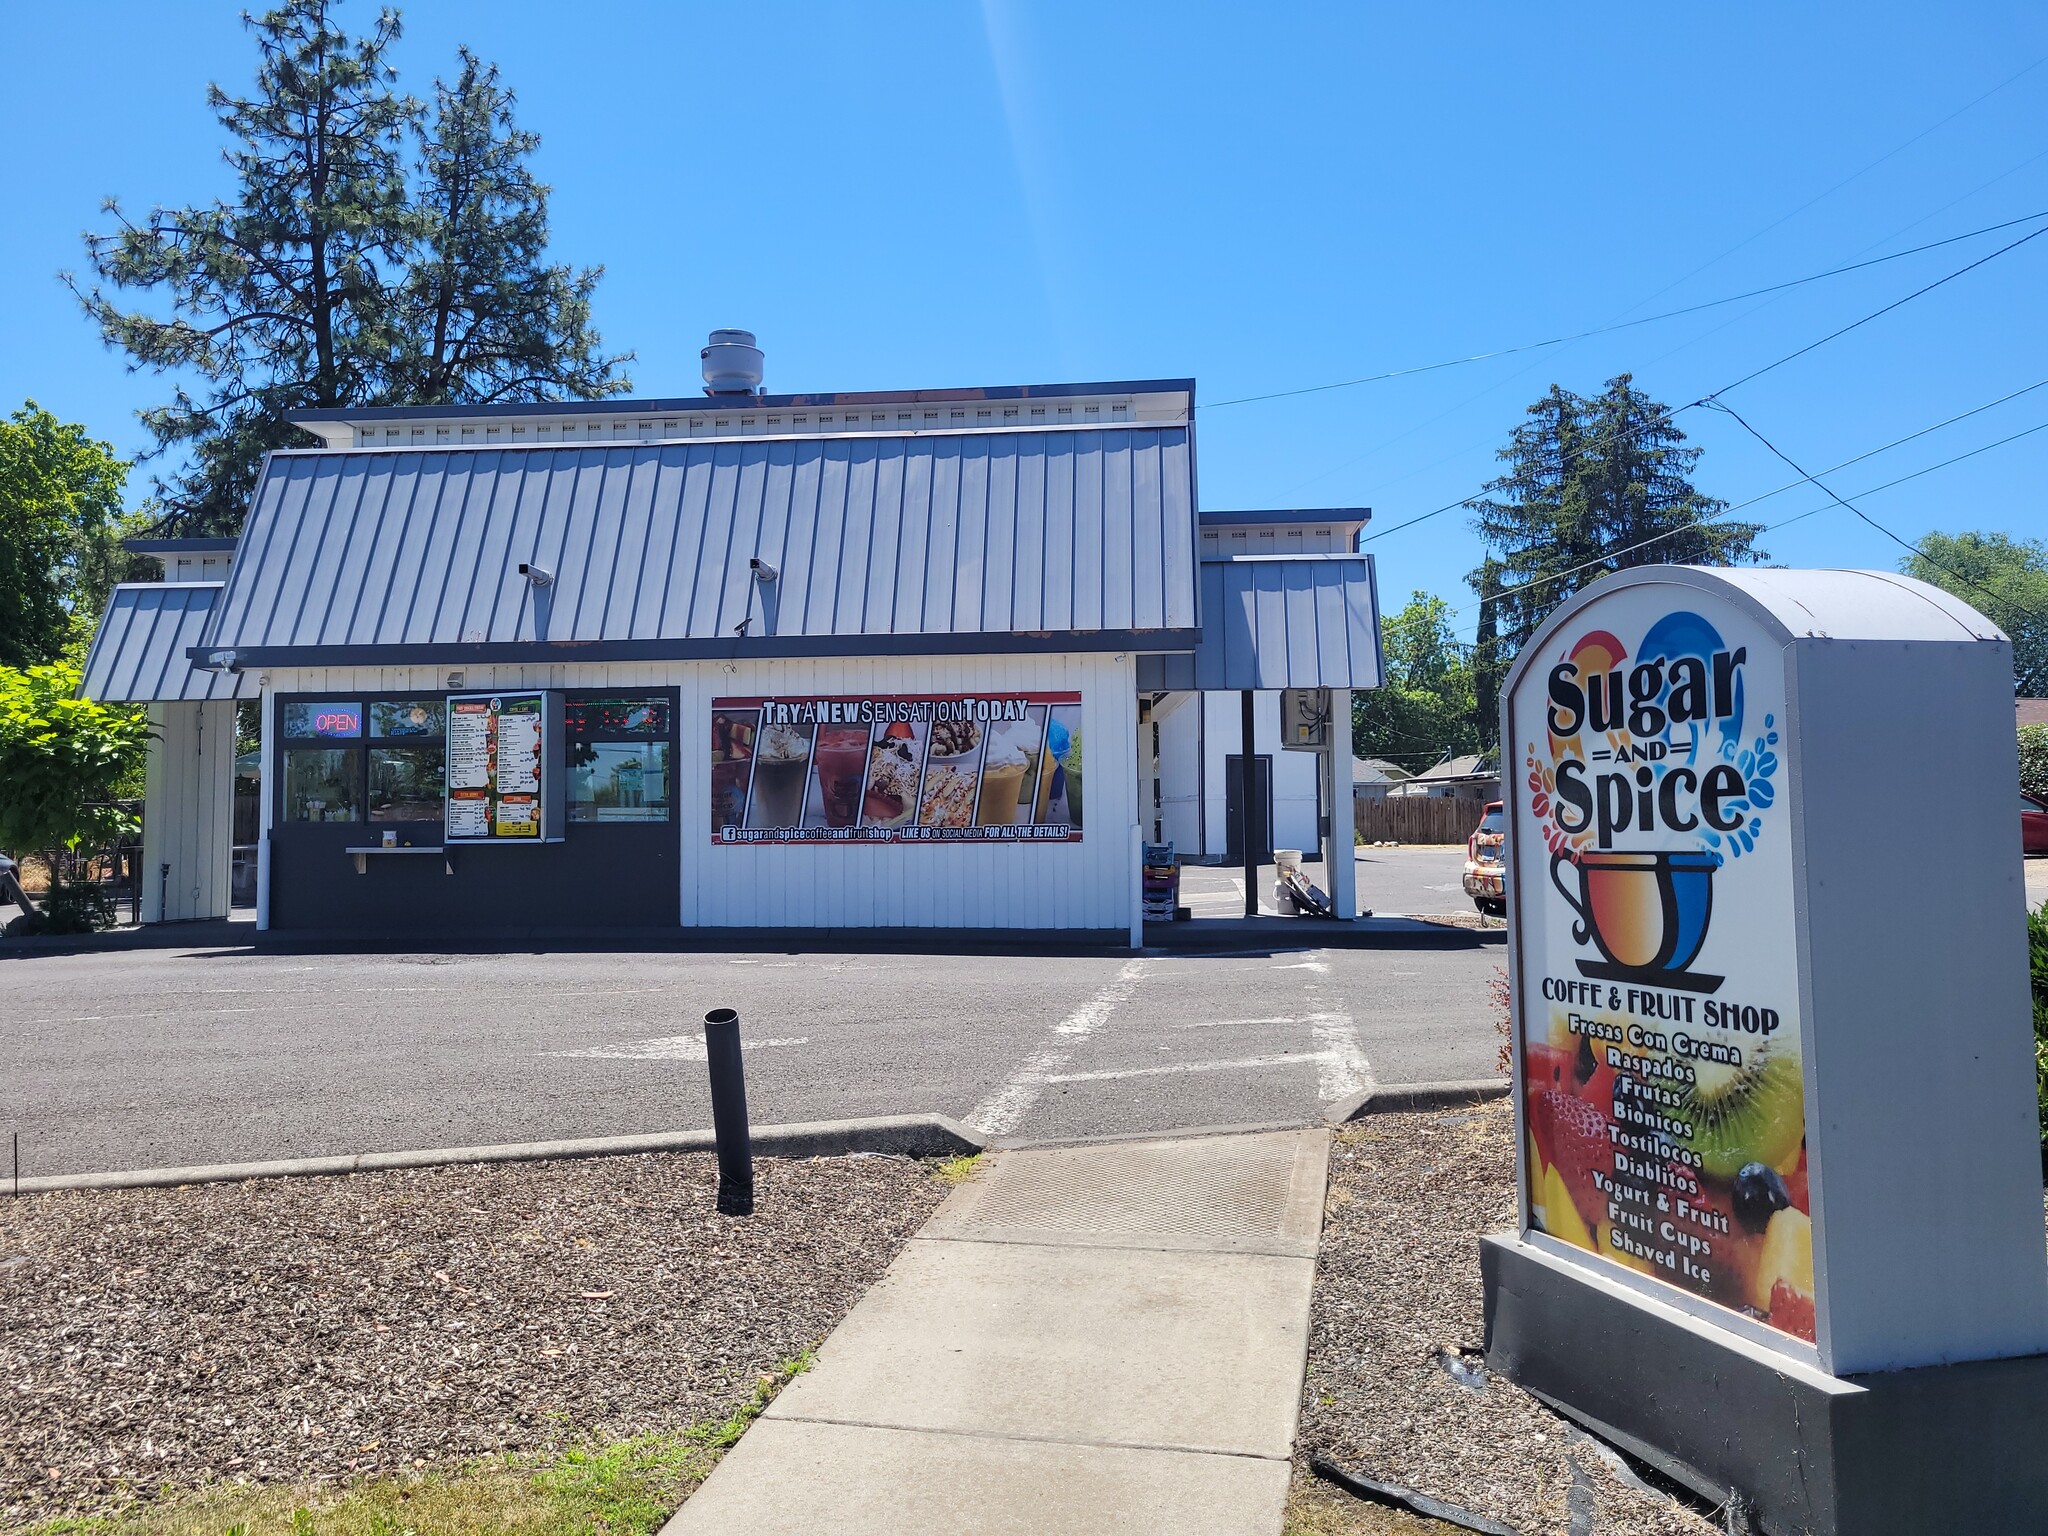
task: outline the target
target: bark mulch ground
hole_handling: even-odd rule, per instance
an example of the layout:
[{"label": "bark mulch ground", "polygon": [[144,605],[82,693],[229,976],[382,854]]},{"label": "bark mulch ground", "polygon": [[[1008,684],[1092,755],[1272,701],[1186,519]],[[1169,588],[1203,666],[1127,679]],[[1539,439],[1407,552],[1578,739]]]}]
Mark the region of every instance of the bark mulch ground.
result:
[{"label": "bark mulch ground", "polygon": [[160,1492],[234,1481],[322,1483],[679,1428],[732,1414],[779,1365],[822,1341],[947,1192],[923,1164],[883,1157],[757,1162],[757,1215],[737,1220],[714,1213],[715,1163],[709,1155],[661,1155],[0,1199],[0,1525],[111,1509]]},{"label": "bark mulch ground", "polygon": [[1342,1523],[1344,1501],[1306,1471],[1313,1454],[1376,1480],[1404,1485],[1534,1535],[1591,1529],[1606,1536],[1705,1536],[1718,1528],[1686,1507],[1628,1485],[1604,1453],[1534,1398],[1484,1374],[1460,1384],[1445,1366],[1446,1356],[1477,1366],[1483,1328],[1478,1239],[1515,1224],[1512,1106],[1503,1102],[1468,1111],[1375,1116],[1347,1128],[1333,1143],[1326,1219],[1314,1299],[1291,1528],[1301,1533],[1451,1531],[1353,1502],[1356,1524]]}]

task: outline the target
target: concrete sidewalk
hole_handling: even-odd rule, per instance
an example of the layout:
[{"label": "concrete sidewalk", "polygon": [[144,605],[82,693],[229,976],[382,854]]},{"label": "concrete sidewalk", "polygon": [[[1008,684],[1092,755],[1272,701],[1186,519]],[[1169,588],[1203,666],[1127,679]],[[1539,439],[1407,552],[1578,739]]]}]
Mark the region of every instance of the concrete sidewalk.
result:
[{"label": "concrete sidewalk", "polygon": [[1065,1536],[1116,1530],[1169,1530],[1185,1536],[1279,1536],[1302,1380],[1329,1141],[1318,1129],[996,1153],[976,1179],[955,1192],[824,1345],[816,1368],[787,1387],[665,1529],[664,1536],[958,1533],[969,1536]]}]

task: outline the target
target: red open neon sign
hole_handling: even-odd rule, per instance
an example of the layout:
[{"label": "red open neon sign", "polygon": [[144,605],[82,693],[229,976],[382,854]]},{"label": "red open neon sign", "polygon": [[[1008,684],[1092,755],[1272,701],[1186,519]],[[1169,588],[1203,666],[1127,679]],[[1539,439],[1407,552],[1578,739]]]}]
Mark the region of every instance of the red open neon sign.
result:
[{"label": "red open neon sign", "polygon": [[354,736],[360,732],[361,716],[352,711],[329,711],[315,715],[314,726],[317,735]]}]

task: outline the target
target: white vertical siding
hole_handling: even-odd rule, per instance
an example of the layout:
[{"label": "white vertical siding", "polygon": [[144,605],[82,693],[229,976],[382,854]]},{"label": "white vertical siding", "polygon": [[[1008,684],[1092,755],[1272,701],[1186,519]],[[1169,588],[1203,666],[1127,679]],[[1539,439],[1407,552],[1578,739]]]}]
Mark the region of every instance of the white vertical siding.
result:
[{"label": "white vertical siding", "polygon": [[[463,667],[462,691],[525,688],[677,687],[679,693],[674,798],[680,824],[682,925],[707,927],[838,928],[1130,929],[1139,911],[1133,844],[1139,825],[1135,667],[1130,655],[1049,654],[970,657],[812,658],[724,662],[576,663]],[[709,821],[709,725],[713,698],[754,696],[970,693],[1077,690],[1082,696],[1084,837],[1077,843],[859,846],[779,845],[714,846]],[[449,667],[276,668],[267,674],[266,693],[324,692],[338,697],[413,689],[446,691]]]},{"label": "white vertical siding", "polygon": [[[1318,847],[1317,796],[1317,754],[1281,750],[1278,691],[1268,690],[1255,693],[1254,754],[1272,757],[1273,846],[1311,851]],[[1203,852],[1221,858],[1228,846],[1226,758],[1241,752],[1241,696],[1238,692],[1210,690],[1200,695],[1205,718],[1206,784],[1208,846]]]},{"label": "white vertical siding", "polygon": [[168,703],[151,706],[150,719],[158,733],[146,759],[141,916],[144,923],[224,917],[229,912],[235,706],[230,700],[210,703]]}]

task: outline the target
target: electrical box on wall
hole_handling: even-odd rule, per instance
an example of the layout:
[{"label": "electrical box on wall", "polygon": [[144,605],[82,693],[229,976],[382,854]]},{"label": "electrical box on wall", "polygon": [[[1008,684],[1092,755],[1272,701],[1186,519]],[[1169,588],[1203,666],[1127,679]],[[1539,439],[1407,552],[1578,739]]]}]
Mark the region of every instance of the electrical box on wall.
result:
[{"label": "electrical box on wall", "polygon": [[1332,709],[1330,690],[1323,688],[1293,688],[1280,690],[1280,741],[1284,749],[1302,751],[1325,751],[1329,748]]}]

